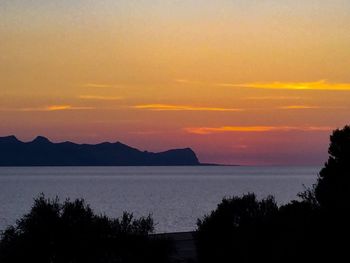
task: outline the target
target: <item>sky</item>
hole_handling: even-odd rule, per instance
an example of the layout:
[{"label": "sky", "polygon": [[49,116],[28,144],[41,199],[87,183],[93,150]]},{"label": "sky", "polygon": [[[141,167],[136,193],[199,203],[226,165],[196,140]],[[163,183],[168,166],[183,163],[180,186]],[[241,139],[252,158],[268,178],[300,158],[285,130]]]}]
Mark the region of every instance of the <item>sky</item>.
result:
[{"label": "sky", "polygon": [[40,134],[56,142],[69,140],[80,143],[114,142],[119,141],[142,150],[161,151],[173,148],[191,147],[197,154],[201,162],[211,163],[257,165],[322,165],[327,158],[330,131],[350,123],[350,1],[344,0],[215,0],[97,0],[0,0],[0,136],[13,135],[24,141],[29,141]]}]

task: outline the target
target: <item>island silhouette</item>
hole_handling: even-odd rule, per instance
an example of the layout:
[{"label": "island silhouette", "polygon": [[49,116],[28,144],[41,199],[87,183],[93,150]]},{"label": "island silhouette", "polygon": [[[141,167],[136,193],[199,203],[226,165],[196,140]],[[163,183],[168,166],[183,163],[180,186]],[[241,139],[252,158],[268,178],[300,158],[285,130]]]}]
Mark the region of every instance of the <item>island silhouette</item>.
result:
[{"label": "island silhouette", "polygon": [[0,166],[182,166],[201,165],[195,153],[191,148],[173,149],[162,152],[154,152],[142,151],[119,142],[112,143],[106,142],[95,144],[79,144],[67,141],[59,143],[54,143],[42,136],[38,136],[32,142],[23,142],[13,136],[0,137]]}]

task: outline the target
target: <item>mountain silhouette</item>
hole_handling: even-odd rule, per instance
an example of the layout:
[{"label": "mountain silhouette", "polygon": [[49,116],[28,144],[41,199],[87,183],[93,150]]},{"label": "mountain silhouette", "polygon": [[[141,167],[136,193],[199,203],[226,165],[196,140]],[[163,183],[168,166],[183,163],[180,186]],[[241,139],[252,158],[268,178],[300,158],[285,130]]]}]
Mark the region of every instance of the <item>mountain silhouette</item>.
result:
[{"label": "mountain silhouette", "polygon": [[0,166],[148,166],[193,165],[200,165],[197,157],[193,150],[189,148],[179,149],[175,149],[157,153],[145,151],[141,151],[119,142],[113,143],[106,142],[98,144],[78,144],[71,142],[54,143],[42,136],[38,136],[32,142],[23,142],[19,140],[14,136],[8,136],[6,137],[0,137]]}]

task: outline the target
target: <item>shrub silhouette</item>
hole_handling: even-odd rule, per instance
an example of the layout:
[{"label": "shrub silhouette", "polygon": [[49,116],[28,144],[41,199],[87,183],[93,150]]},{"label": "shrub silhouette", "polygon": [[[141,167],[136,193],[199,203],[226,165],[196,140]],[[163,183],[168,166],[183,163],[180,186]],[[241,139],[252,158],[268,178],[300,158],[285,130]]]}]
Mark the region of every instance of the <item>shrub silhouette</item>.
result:
[{"label": "shrub silhouette", "polygon": [[149,235],[155,229],[151,216],[134,219],[132,214],[124,213],[121,218],[113,219],[100,215],[95,215],[89,206],[81,199],[73,201],[66,200],[63,204],[57,199],[47,199],[42,195],[35,200],[31,211],[18,221],[16,225],[8,228],[4,231],[0,245],[0,262],[5,263],[29,262],[44,263],[83,263],[128,262],[168,262],[167,255],[171,245],[165,240],[150,239]]},{"label": "shrub silhouette", "polygon": [[[263,241],[261,237],[268,233],[273,219],[279,210],[273,197],[269,197],[260,201],[259,202],[254,194],[247,194],[240,197],[225,198],[211,214],[206,216],[201,220],[200,218],[197,223],[198,228],[197,235],[197,245],[200,262],[246,262],[255,259],[256,255],[262,253],[265,249]],[[255,251],[256,254],[251,253],[252,246],[260,251]]]},{"label": "shrub silhouette", "polygon": [[260,201],[256,199],[255,194],[248,194],[241,197],[235,197],[223,200],[211,214],[198,221],[198,228],[196,233],[199,262],[259,262],[263,261],[272,262],[291,262],[308,261],[313,262],[327,258],[336,258],[333,253],[336,251],[334,246],[329,244],[326,239],[331,236],[321,220],[321,214],[318,206],[306,201],[293,201],[288,204],[278,207],[275,202],[273,197],[269,197]]}]

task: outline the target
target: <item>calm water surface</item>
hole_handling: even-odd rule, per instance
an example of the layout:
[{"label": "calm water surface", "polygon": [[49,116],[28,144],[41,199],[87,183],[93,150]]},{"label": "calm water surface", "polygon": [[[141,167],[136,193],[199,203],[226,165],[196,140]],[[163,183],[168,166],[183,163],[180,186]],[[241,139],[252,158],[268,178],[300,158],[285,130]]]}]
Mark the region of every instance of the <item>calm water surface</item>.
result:
[{"label": "calm water surface", "polygon": [[207,167],[35,167],[13,168],[0,168],[0,230],[13,223],[25,213],[29,211],[35,197],[42,193],[49,197],[57,196],[62,200],[69,198],[84,198],[97,213],[103,213],[112,217],[118,217],[125,211],[131,212],[138,216],[152,214],[156,224],[156,232],[189,231],[195,229],[197,218],[201,217],[214,209],[224,196],[240,195],[249,192],[255,192],[259,198],[273,194],[280,205],[296,198],[297,193],[316,182],[319,167],[231,167],[209,166]]}]

